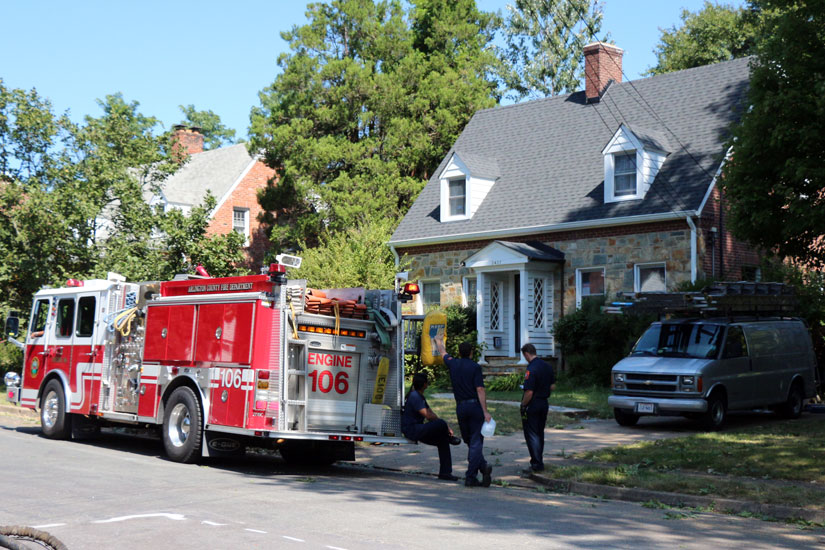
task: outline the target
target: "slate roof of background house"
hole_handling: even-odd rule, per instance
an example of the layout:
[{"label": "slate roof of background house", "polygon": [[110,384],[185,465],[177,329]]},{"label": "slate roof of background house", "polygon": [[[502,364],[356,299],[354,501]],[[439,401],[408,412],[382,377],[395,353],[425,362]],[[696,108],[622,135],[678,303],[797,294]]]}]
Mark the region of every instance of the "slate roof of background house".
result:
[{"label": "slate roof of background house", "polygon": [[[472,240],[475,233],[499,230],[517,229],[527,235],[532,227],[631,216],[693,210],[699,208],[724,154],[729,125],[739,113],[747,90],[749,59],[739,59],[633,81],[611,84],[597,104],[587,104],[583,92],[479,111],[471,119],[392,236],[390,243],[403,246],[405,241],[421,239]],[[623,121],[631,128],[645,129],[647,139],[656,131],[667,138],[670,153],[644,199],[604,204],[604,165],[601,151]],[[468,220],[439,223],[440,185],[438,177],[454,152],[496,160],[501,175],[472,218]]]},{"label": "slate roof of background house", "polygon": [[165,181],[162,185],[164,197],[171,203],[192,205],[201,204],[208,189],[218,201],[238,179],[253,160],[247,149],[245,144],[238,144],[191,155],[187,163]]},{"label": "slate roof of background house", "polygon": [[523,243],[497,240],[494,242],[502,245],[531,259],[545,261],[560,262],[564,262],[564,253],[539,241],[527,241]]}]

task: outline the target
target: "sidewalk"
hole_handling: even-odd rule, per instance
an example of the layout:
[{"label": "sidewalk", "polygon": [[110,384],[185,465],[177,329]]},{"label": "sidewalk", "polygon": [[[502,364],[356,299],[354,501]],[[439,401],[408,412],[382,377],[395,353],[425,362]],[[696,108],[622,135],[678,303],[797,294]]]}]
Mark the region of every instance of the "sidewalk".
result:
[{"label": "sidewalk", "polygon": [[[661,427],[648,426],[643,430],[618,426],[613,420],[584,420],[568,425],[563,429],[546,428],[545,433],[545,462],[564,461],[563,456],[582,451],[638,442],[680,436],[691,428],[689,423],[671,419]],[[400,472],[438,474],[438,459],[436,447],[417,443],[417,445],[372,445],[356,448],[356,464],[366,467],[380,468]],[[484,456],[493,467],[493,478],[495,482],[518,486],[535,487],[537,483],[521,474],[529,466],[529,454],[521,432],[484,439]],[[467,468],[467,445],[452,446],[453,474],[462,478]]]}]

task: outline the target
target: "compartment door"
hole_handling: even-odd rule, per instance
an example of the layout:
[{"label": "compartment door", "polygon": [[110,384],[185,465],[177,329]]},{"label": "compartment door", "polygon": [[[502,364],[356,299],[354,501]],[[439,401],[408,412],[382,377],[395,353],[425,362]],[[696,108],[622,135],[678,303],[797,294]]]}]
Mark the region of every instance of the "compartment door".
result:
[{"label": "compartment door", "polygon": [[309,348],[307,354],[306,380],[307,410],[307,426],[308,430],[343,431],[355,427],[361,354]]}]

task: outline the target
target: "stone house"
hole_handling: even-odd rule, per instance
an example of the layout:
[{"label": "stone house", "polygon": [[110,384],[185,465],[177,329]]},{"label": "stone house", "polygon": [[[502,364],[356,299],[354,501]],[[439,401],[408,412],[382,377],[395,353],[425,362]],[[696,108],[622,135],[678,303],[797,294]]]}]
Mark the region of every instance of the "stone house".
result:
[{"label": "stone house", "polygon": [[218,201],[206,234],[226,234],[232,231],[240,233],[246,237],[245,251],[250,269],[257,270],[269,248],[269,242],[264,229],[258,219],[262,209],[257,199],[258,190],[266,187],[276,176],[275,171],[267,166],[256,156],[250,155],[245,144],[238,144],[207,151],[203,150],[204,138],[197,128],[188,128],[184,126],[176,126],[173,132],[178,144],[189,156],[189,160],[163,183],[161,194],[149,198],[150,204],[163,204],[165,208],[178,208],[187,212],[194,206],[202,203],[208,190]]},{"label": "stone house", "polygon": [[485,359],[519,357],[520,346],[528,341],[536,345],[540,356],[557,357],[552,328],[555,321],[593,296],[611,296],[620,291],[670,291],[679,283],[703,278],[752,279],[758,277],[758,254],[733,238],[726,227],[724,200],[717,181],[725,160],[728,129],[745,101],[749,74],[747,58],[622,83],[622,50],[609,44],[594,43],[585,47],[585,91],[479,111],[473,116],[394,233],[389,243],[398,255],[411,259],[410,280],[419,280],[422,291],[415,301],[419,312],[434,304],[476,301],[480,342],[486,343]]}]

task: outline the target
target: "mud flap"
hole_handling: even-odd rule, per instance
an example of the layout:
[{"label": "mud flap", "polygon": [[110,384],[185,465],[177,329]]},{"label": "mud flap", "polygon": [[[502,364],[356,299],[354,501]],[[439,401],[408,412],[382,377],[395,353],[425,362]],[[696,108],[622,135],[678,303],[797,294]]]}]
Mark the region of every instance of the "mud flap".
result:
[{"label": "mud flap", "polygon": [[202,457],[219,458],[239,458],[245,456],[246,446],[245,439],[241,437],[229,434],[204,430],[202,452]]},{"label": "mud flap", "polygon": [[92,418],[81,414],[69,414],[69,420],[71,423],[71,439],[80,441],[92,439],[98,436],[100,432],[100,424],[96,418]]}]

